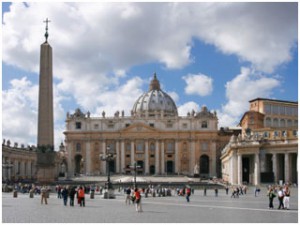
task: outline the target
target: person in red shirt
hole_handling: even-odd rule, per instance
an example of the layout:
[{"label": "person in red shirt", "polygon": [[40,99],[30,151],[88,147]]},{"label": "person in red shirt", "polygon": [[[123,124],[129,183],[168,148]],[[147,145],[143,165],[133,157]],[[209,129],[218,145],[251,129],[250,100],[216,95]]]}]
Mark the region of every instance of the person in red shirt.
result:
[{"label": "person in red shirt", "polygon": [[79,190],[78,191],[78,196],[80,204],[80,208],[81,206],[85,207],[85,195],[83,187],[80,186]]},{"label": "person in red shirt", "polygon": [[136,188],[135,187],[134,196],[135,196],[136,210],[138,212],[143,212],[141,202],[141,196],[140,191]]},{"label": "person in red shirt", "polygon": [[189,188],[186,188],[186,198],[187,202],[190,202],[190,199],[189,198],[191,194],[191,188],[187,187]]}]

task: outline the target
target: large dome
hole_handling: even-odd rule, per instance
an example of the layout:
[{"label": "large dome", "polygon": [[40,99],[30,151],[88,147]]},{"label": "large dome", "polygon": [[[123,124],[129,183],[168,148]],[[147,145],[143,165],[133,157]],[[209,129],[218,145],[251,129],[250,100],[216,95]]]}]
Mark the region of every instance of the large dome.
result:
[{"label": "large dome", "polygon": [[154,76],[149,86],[149,91],[140,96],[135,103],[132,110],[133,115],[143,117],[147,117],[147,116],[151,117],[156,115],[163,116],[176,116],[178,115],[177,110],[177,108],[172,98],[166,93],[161,90],[159,81],[158,81],[155,73]]}]

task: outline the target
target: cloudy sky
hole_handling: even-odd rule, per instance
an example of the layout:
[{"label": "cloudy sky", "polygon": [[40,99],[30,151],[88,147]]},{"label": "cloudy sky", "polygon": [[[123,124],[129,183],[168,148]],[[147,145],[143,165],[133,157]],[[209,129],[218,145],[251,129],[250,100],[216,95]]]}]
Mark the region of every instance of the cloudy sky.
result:
[{"label": "cloudy sky", "polygon": [[140,3],[56,3],[2,3],[2,132],[3,138],[26,144],[37,144],[37,114],[40,46],[44,41],[45,26],[43,22],[46,18],[50,18],[48,41],[53,48],[55,140],[57,146],[63,140],[64,122],[67,112],[73,113],[78,106],[84,112],[90,111],[92,116],[100,116],[103,110],[111,117],[118,110],[124,110],[126,115],[130,115],[130,111],[134,103],[142,93],[148,90],[149,83],[155,71],[163,89],[174,99],[180,115],[185,116],[187,112],[194,110],[198,112],[202,105],[206,105],[209,110],[217,110],[220,127],[237,125],[242,115],[249,107],[249,100],[259,97],[294,101],[298,101],[298,51],[297,22],[298,8],[297,3]]}]

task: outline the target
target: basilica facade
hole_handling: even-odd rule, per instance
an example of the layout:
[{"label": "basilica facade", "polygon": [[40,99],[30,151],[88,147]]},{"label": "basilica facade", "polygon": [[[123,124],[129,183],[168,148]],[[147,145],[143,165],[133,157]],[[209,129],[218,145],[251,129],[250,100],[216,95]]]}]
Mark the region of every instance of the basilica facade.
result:
[{"label": "basilica facade", "polygon": [[[160,88],[160,84],[155,73],[149,86],[149,90],[137,98],[133,106],[129,116],[125,116],[125,111],[117,112],[112,116],[106,116],[104,111],[100,117],[91,117],[89,112],[84,113],[78,108],[73,115],[67,112],[65,136],[65,144],[67,156],[67,164],[68,176],[71,177],[81,174],[90,175],[102,175],[106,174],[108,170],[112,173],[117,174],[123,174],[132,173],[131,167],[136,163],[138,166],[138,173],[146,175],[184,175],[206,177],[220,176],[221,171],[220,162],[221,149],[227,144],[230,136],[218,130],[218,120],[216,112],[210,112],[204,105],[199,112],[190,111],[186,116],[179,116],[176,105],[171,97]],[[113,160],[109,161],[102,161],[100,157],[108,154],[114,154]]]}]

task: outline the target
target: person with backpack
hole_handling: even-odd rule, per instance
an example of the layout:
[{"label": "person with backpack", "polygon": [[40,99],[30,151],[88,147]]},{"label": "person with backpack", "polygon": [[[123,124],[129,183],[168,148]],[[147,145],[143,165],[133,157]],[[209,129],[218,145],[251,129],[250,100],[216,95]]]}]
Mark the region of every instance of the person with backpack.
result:
[{"label": "person with backpack", "polygon": [[269,190],[267,195],[269,199],[269,209],[274,209],[273,200],[276,196],[274,192],[272,186]]},{"label": "person with backpack", "polygon": [[191,188],[187,187],[186,190],[186,198],[187,202],[190,202]]}]

